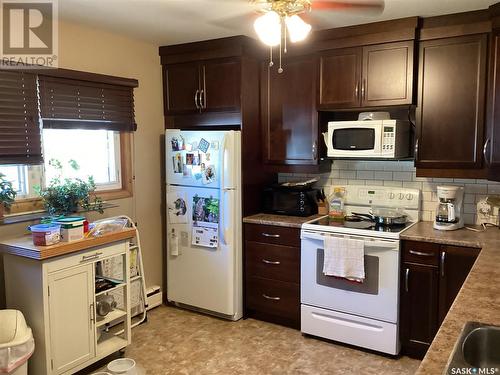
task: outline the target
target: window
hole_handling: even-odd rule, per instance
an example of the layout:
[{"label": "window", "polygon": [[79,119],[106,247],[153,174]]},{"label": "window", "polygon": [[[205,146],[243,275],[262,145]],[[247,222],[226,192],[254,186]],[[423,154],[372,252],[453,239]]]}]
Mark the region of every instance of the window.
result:
[{"label": "window", "polygon": [[[73,130],[43,129],[43,143],[45,158],[44,166],[10,165],[0,165],[0,171],[13,185],[16,190],[18,199],[32,198],[36,197],[35,186],[45,186],[60,173],[52,164],[54,160],[62,164],[61,178],[79,178],[85,180],[91,175],[94,179],[97,191],[117,190],[122,188],[121,169],[120,136],[119,132],[100,130]],[[78,169],[73,169],[69,163],[74,161]]]},{"label": "window", "polygon": [[[62,178],[80,178],[85,180],[91,175],[94,179],[98,190],[112,190],[121,188],[120,167],[120,137],[119,132],[100,130],[87,130],[43,129],[43,140],[45,171],[45,184],[49,183],[52,179],[58,175],[58,170],[51,165],[51,161],[56,160],[62,164]],[[75,161],[78,169],[70,168],[70,161]]]},{"label": "window", "polygon": [[8,181],[12,182],[14,188],[17,193],[17,197],[26,197],[28,194],[27,176],[28,172],[28,167],[24,165],[0,165],[0,174],[3,174]]},{"label": "window", "polygon": [[12,213],[41,210],[42,206],[34,187],[47,187],[55,177],[88,179],[92,175],[100,198],[105,200],[130,197],[132,193],[132,168],[131,135],[136,129],[133,92],[138,80],[59,69],[51,72],[0,72],[0,167],[0,173],[4,174],[16,189],[18,202],[12,207]]}]

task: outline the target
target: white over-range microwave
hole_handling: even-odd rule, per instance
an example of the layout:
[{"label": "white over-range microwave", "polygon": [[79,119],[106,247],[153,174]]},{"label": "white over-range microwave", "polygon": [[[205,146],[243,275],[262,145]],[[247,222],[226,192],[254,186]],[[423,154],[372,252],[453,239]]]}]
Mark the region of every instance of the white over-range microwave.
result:
[{"label": "white over-range microwave", "polygon": [[323,134],[327,145],[328,153],[328,157],[351,158],[404,158],[410,156],[410,123],[407,121],[393,120],[367,120],[363,121],[340,121],[328,123],[328,132]]}]

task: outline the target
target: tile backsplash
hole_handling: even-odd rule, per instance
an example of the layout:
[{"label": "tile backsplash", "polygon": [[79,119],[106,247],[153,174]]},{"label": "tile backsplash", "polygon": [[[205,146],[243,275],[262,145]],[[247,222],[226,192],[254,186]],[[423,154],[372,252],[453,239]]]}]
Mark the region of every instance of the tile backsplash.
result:
[{"label": "tile backsplash", "polygon": [[474,224],[476,220],[476,205],[478,201],[489,195],[500,195],[500,183],[485,180],[441,178],[426,178],[416,177],[416,172],[413,161],[359,161],[335,160],[332,165],[331,172],[318,175],[304,174],[279,174],[279,182],[301,180],[313,177],[319,177],[321,181],[316,185],[324,187],[328,196],[331,186],[356,185],[387,186],[412,188],[422,190],[421,208],[422,212],[421,220],[430,221],[434,220],[437,199],[436,190],[437,185],[454,185],[463,186],[465,191],[464,202],[464,220],[466,224]]}]

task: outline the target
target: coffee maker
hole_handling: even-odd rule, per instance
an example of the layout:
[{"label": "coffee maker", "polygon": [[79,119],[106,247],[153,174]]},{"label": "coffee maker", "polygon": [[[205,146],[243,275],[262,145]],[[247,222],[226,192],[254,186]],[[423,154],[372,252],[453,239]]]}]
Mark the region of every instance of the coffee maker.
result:
[{"label": "coffee maker", "polygon": [[437,192],[438,204],[436,210],[436,214],[434,224],[434,228],[440,230],[454,230],[462,228],[464,226],[463,211],[464,188],[457,186],[437,186]]}]

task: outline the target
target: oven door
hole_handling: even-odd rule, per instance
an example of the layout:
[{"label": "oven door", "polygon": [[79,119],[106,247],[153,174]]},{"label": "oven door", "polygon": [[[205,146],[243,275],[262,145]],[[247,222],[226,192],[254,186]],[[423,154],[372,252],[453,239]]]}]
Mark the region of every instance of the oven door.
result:
[{"label": "oven door", "polygon": [[330,122],[328,126],[328,157],[380,157],[382,150],[382,121],[356,121],[352,122],[346,121],[341,122]]},{"label": "oven door", "polygon": [[[307,305],[314,306],[392,323],[397,323],[398,319],[399,263],[399,241],[367,237],[340,235],[303,230],[301,248],[301,303]],[[365,272],[366,278],[362,284],[323,275],[324,243],[324,237],[329,235],[365,240]]]}]

